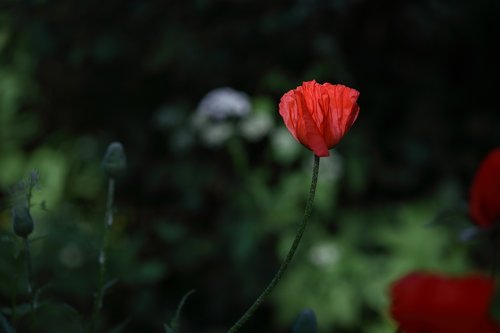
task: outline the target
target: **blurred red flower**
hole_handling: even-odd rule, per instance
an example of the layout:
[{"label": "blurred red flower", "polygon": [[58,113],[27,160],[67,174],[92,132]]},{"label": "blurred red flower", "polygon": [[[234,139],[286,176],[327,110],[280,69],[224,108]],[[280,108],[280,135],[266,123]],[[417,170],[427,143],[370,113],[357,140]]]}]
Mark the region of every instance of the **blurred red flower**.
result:
[{"label": "blurred red flower", "polygon": [[395,282],[392,286],[391,293],[391,315],[398,323],[401,331],[406,333],[500,333],[500,325],[489,316],[489,308],[494,292],[494,280],[489,278],[477,275],[451,278],[432,274],[420,273],[412,273]]},{"label": "blurred red flower", "polygon": [[471,217],[475,223],[484,228],[489,227],[496,222],[500,222],[500,148],[496,148],[488,154],[488,156],[483,160],[476,173],[471,186],[469,211]]},{"label": "blurred red flower", "polygon": [[283,117],[285,124],[290,132],[298,141],[311,150],[319,157],[324,157],[329,156],[328,150],[338,144],[344,135],[349,129],[357,118],[359,111],[359,107],[357,101],[359,94],[357,90],[341,85],[333,85],[329,83],[321,84],[314,81],[305,82],[300,86],[284,94],[279,105],[279,113]]}]

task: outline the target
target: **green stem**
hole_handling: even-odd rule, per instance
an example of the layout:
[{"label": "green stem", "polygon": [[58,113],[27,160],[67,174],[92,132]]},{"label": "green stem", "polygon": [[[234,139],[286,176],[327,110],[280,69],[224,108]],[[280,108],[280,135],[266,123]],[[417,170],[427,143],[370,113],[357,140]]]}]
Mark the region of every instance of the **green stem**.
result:
[{"label": "green stem", "polygon": [[239,138],[233,137],[227,143],[229,152],[231,156],[234,166],[235,170],[243,177],[247,175],[249,171],[248,159],[246,155],[246,151],[243,146]]},{"label": "green stem", "polygon": [[182,310],[189,296],[193,294],[196,290],[190,290],[183,296],[177,308],[173,319],[171,322],[171,326],[174,331],[175,332],[179,332],[179,321],[181,313]]},{"label": "green stem", "polygon": [[[15,327],[16,325],[17,315],[16,311],[17,297],[17,293],[18,287],[17,283],[16,283],[13,289],[11,304],[12,310],[12,326]],[[14,277],[14,281],[18,282],[17,281],[18,277],[19,276],[17,268],[16,269]]]},{"label": "green stem", "polygon": [[31,316],[32,320],[32,325],[36,325],[36,321],[35,310],[36,308],[34,296],[33,277],[32,260],[29,240],[27,235],[26,237],[22,238],[24,239],[26,267],[27,267],[27,276],[28,290],[30,301]]},{"label": "green stem", "polygon": [[108,242],[108,230],[111,226],[113,222],[113,206],[115,187],[115,181],[113,178],[109,178],[108,183],[105,217],[101,235],[101,244],[99,254],[99,278],[97,294],[94,301],[93,313],[92,316],[89,329],[91,333],[96,331],[99,318],[99,313],[103,305],[104,288],[105,282],[106,266]]},{"label": "green stem", "polygon": [[269,284],[253,304],[243,315],[226,333],[233,333],[238,331],[244,324],[248,320],[249,320],[264,300],[278,283],[282,277],[293,257],[297,249],[305,230],[309,218],[311,214],[314,200],[318,176],[320,158],[315,155],[314,158],[314,163],[311,184],[308,198],[303,218],[291,247],[285,259],[281,265],[278,271]]},{"label": "green stem", "polygon": [[15,327],[16,327],[17,314],[16,311],[15,307],[16,301],[14,297],[12,298],[11,309],[11,316],[12,326]]},{"label": "green stem", "polygon": [[34,293],[32,279],[33,274],[32,271],[32,261],[30,247],[28,237],[24,237],[24,242],[26,259],[27,275],[28,291],[30,299],[31,310],[33,313],[35,308],[34,299]]}]

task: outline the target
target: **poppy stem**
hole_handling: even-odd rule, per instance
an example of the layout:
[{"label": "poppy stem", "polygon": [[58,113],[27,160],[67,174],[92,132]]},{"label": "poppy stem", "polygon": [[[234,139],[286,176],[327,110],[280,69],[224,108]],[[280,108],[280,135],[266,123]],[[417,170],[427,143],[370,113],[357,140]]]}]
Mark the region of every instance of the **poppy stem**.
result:
[{"label": "poppy stem", "polygon": [[25,238],[24,236],[24,242],[26,261],[27,274],[28,292],[30,299],[30,304],[32,315],[34,316],[35,307],[35,303],[33,285],[33,277],[32,260],[30,248],[30,244],[27,235]]},{"label": "poppy stem", "polygon": [[297,233],[289,251],[285,259],[281,265],[278,271],[269,284],[251,306],[243,315],[226,333],[233,333],[238,331],[243,326],[245,322],[251,318],[251,317],[278,283],[282,277],[293,257],[297,249],[305,230],[307,223],[312,211],[318,177],[320,157],[314,155],[314,163],[310,188],[309,195],[306,205],[302,221],[298,229]]},{"label": "poppy stem", "polygon": [[101,243],[98,262],[99,262],[99,281],[97,293],[94,300],[93,311],[88,332],[92,333],[97,330],[99,319],[99,313],[103,305],[104,289],[105,283],[108,240],[108,231],[113,223],[113,205],[115,189],[115,178],[110,177],[108,181],[106,208],[104,223],[102,227],[101,239]]}]

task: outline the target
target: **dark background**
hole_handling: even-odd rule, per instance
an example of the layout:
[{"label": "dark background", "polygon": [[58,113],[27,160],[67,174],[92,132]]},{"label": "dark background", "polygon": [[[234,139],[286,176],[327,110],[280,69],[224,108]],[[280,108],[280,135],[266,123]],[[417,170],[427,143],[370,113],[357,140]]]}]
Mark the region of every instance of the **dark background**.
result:
[{"label": "dark background", "polygon": [[[316,206],[301,250],[281,285],[242,332],[287,332],[300,308],[314,308],[322,331],[384,333],[396,330],[389,320],[387,290],[390,282],[412,268],[462,273],[485,267],[476,242],[460,243],[458,235],[469,223],[466,212],[468,186],[481,159],[500,142],[499,78],[500,2],[492,0],[422,1],[305,0],[291,1],[4,1],[0,5],[0,228],[4,240],[11,234],[8,189],[35,167],[41,172],[40,191],[34,208],[36,235],[45,237],[33,245],[36,286],[50,285],[40,298],[47,302],[38,331],[69,332],[88,319],[97,282],[97,248],[105,201],[105,180],[99,164],[109,142],[122,141],[127,154],[128,172],[118,183],[116,221],[111,236],[109,276],[119,278],[104,301],[102,332],[126,322],[125,332],[161,332],[161,324],[170,320],[182,295],[192,288],[198,290],[188,301],[182,317],[182,332],[222,332],[235,322],[272,277],[293,237],[307,195],[312,153],[291,141],[290,153],[274,143],[284,127],[276,109],[281,95],[308,80],[346,84],[360,91],[360,115],[354,126],[322,168]],[[273,119],[272,127],[256,140],[238,132],[238,120],[227,121],[234,131],[231,137],[215,146],[205,144],[202,130],[191,125],[198,103],[209,90],[226,85],[249,94],[255,109]],[[26,301],[22,257],[12,257],[19,243],[2,241],[0,308],[11,306],[12,290],[18,290],[17,303]],[[20,318],[19,331],[26,329],[28,318]]]}]

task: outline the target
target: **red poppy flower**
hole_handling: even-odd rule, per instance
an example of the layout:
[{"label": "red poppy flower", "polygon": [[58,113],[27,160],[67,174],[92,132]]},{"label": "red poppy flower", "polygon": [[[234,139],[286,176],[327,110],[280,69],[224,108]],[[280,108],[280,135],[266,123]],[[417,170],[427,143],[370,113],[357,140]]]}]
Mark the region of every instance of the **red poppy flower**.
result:
[{"label": "red poppy flower", "polygon": [[333,85],[329,83],[321,84],[314,81],[305,82],[300,86],[284,94],[279,105],[279,113],[283,118],[286,126],[293,136],[301,143],[320,157],[330,156],[328,150],[338,144],[342,138],[352,125],[358,116],[359,108],[357,101],[359,94],[357,90],[341,85]]},{"label": "red poppy flower", "polygon": [[457,278],[450,278],[437,275],[421,273],[412,273],[395,282],[392,286],[391,293],[392,302],[391,307],[391,315],[397,321],[402,332],[407,333],[500,333],[500,326],[488,314],[494,291],[494,280],[486,277],[476,275]]},{"label": "red poppy flower", "polygon": [[488,156],[484,159],[476,173],[471,187],[469,211],[473,221],[480,226],[485,228],[489,227],[496,222],[500,222],[500,147],[490,152]]}]

